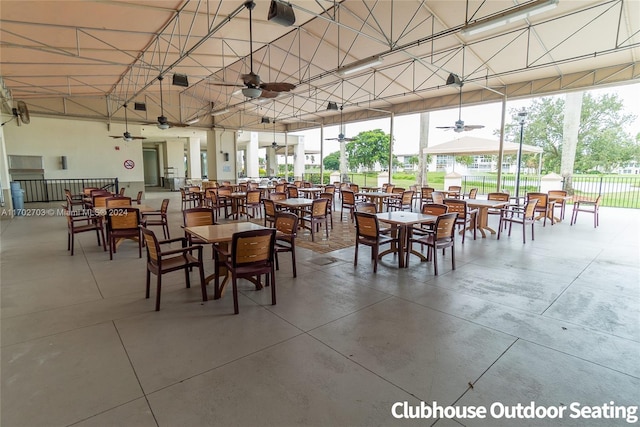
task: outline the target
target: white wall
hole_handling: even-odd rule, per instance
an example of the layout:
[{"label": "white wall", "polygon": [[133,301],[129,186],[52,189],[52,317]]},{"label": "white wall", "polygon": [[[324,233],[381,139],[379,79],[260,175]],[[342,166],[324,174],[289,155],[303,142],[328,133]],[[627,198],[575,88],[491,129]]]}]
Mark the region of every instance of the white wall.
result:
[{"label": "white wall", "polygon": [[[132,192],[142,186],[144,181],[142,147],[140,140],[129,142],[119,139],[110,138],[109,135],[122,135],[125,126],[115,125],[108,132],[106,124],[97,122],[32,117],[31,124],[18,126],[14,124],[4,126],[6,155],[35,155],[44,157],[44,178],[49,179],[82,178],[108,178],[117,177],[121,183],[132,183]],[[68,170],[61,169],[61,156],[67,156]],[[131,160],[135,163],[133,169],[126,169],[123,164],[127,160]],[[134,134],[135,130],[129,129]]]}]

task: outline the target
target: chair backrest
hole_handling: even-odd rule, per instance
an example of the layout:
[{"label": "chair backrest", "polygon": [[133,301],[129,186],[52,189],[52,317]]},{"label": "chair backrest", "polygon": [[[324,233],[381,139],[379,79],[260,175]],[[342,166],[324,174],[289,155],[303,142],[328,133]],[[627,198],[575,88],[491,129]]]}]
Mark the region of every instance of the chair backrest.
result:
[{"label": "chair backrest", "polygon": [[355,195],[353,191],[349,190],[342,190],[341,195],[342,193],[342,204],[353,205],[355,205]]},{"label": "chair backrest", "polygon": [[356,212],[362,212],[374,214],[377,213],[377,208],[375,203],[369,202],[361,202],[356,205]]},{"label": "chair backrest", "polygon": [[233,191],[232,187],[228,186],[223,186],[218,188],[218,193],[217,191],[218,196],[230,196]]},{"label": "chair backrest", "polygon": [[436,229],[435,238],[436,240],[449,239],[454,239],[454,229],[457,218],[457,213],[447,213],[439,216],[435,224],[435,231]]},{"label": "chair backrest", "polygon": [[533,219],[533,218],[535,214],[536,207],[539,202],[539,199],[533,198],[526,202],[524,209],[524,217],[528,219]]},{"label": "chair backrest", "polygon": [[488,193],[487,198],[488,200],[499,201],[506,201],[508,202],[511,196],[507,193],[498,192],[494,192],[492,193]]},{"label": "chair backrest", "polygon": [[384,183],[383,185],[382,183],[381,191],[383,192],[387,192],[387,189],[389,185],[388,183]]},{"label": "chair backrest", "polygon": [[422,206],[421,212],[422,214],[435,215],[437,216],[442,215],[448,213],[448,206],[444,204],[426,203]]},{"label": "chair backrest", "polygon": [[433,201],[433,203],[440,204],[444,204],[444,196],[442,192],[438,191],[433,191],[431,196]]},{"label": "chair backrest", "polygon": [[259,184],[254,182],[250,182],[248,183],[247,184],[247,190],[257,190],[259,185]]},{"label": "chair backrest", "polygon": [[405,188],[399,187],[395,187],[395,185],[391,191],[391,193],[396,194],[402,194],[405,190]]},{"label": "chair backrest", "polygon": [[127,188],[123,187],[121,189],[120,187],[119,194],[120,196],[124,196],[126,189]]},{"label": "chair backrest", "polygon": [[358,193],[359,191],[359,185],[355,184],[350,184],[350,190],[354,192],[354,193]]},{"label": "chair backrest", "polygon": [[249,204],[256,204],[260,203],[261,194],[261,190],[248,190],[246,196],[246,202]]},{"label": "chair backrest", "polygon": [[107,209],[107,215],[108,227],[111,231],[118,230],[137,230],[140,224],[140,218],[138,209],[129,207],[121,207],[115,208]]},{"label": "chair backrest", "polygon": [[336,189],[335,185],[326,185],[324,189],[324,190],[326,193],[335,194]]},{"label": "chair backrest", "polygon": [[276,214],[276,210],[274,201],[271,199],[264,199],[263,202],[265,214],[265,216],[269,216],[274,217]]},{"label": "chair backrest", "polygon": [[321,198],[313,200],[311,213],[312,217],[321,217],[326,215],[327,214],[327,210],[328,200],[324,198]]},{"label": "chair backrest", "polygon": [[568,191],[560,190],[551,190],[547,192],[550,197],[566,197],[568,193],[566,192]]},{"label": "chair backrest", "polygon": [[168,206],[170,201],[170,199],[163,199],[161,206],[160,211],[165,216],[168,210]]},{"label": "chair backrest", "polygon": [[91,192],[94,191],[99,190],[97,191],[102,191],[100,188],[96,187],[84,187],[83,190],[83,194],[86,196],[91,196]]},{"label": "chair backrest", "polygon": [[323,192],[319,194],[319,198],[324,199],[326,199],[328,202],[328,206],[331,207],[333,203],[333,199],[334,195],[331,193],[325,192]]},{"label": "chair backrest", "polygon": [[200,207],[195,208],[191,208],[183,210],[183,223],[185,227],[199,226],[204,225],[215,225],[214,217],[214,213],[212,209],[208,208]]},{"label": "chair backrest", "polygon": [[295,214],[290,212],[278,211],[275,215],[275,229],[281,233],[294,237],[295,237],[297,233],[299,217]]},{"label": "chair backrest", "polygon": [[239,191],[242,192],[247,192],[248,188],[248,184],[246,183],[243,183],[239,184]]},{"label": "chair backrest", "polygon": [[546,193],[541,193],[529,192],[531,193],[527,193],[526,200],[528,201],[533,199],[537,199],[538,201],[537,206],[536,204],[536,209],[546,209],[548,202],[548,194]]},{"label": "chair backrest", "polygon": [[187,190],[189,191],[187,192],[192,192],[199,193],[201,189],[200,188],[199,186],[189,186]]},{"label": "chair backrest", "polygon": [[298,198],[299,196],[298,187],[294,185],[291,185],[287,186],[287,192],[288,198]]},{"label": "chair backrest", "polygon": [[299,180],[295,180],[297,181],[294,181],[293,185],[298,188],[302,187],[302,184],[303,182]]},{"label": "chair backrest", "polygon": [[388,184],[386,188],[386,191],[383,192],[392,193],[395,188],[395,185],[392,184]]},{"label": "chair backrest", "polygon": [[131,203],[131,198],[129,197],[110,197],[105,199],[105,205],[107,208],[116,207],[129,206],[133,203]]},{"label": "chair backrest", "polygon": [[311,182],[309,182],[305,181],[304,183],[303,181],[303,188],[311,188],[312,186]]},{"label": "chair backrest", "polygon": [[478,188],[472,188],[469,192],[468,198],[471,199],[476,199],[477,194],[478,190]]},{"label": "chair backrest", "polygon": [[276,201],[279,200],[283,200],[287,198],[287,194],[283,192],[276,192],[278,191],[269,194],[269,199],[272,200]]},{"label": "chair backrest", "polygon": [[232,244],[231,248],[232,256],[232,264],[234,268],[244,266],[267,264],[273,260],[276,229],[270,229],[251,230],[235,233],[232,238]]},{"label": "chair backrest", "polygon": [[599,207],[602,199],[602,195],[600,195],[596,198],[595,203],[596,208]]},{"label": "chair backrest", "polygon": [[139,191],[136,198],[136,202],[139,204],[141,204],[142,199],[143,195],[143,191]]},{"label": "chair backrest", "polygon": [[140,226],[141,231],[146,245],[147,251],[147,261],[152,264],[158,265],[159,255],[161,251],[159,245],[157,238],[154,233],[150,229]]},{"label": "chair backrest", "polygon": [[465,219],[467,214],[467,204],[464,200],[447,198],[448,199],[444,199],[444,203],[448,208],[448,212],[453,212],[457,213],[459,218]]},{"label": "chair backrest", "polygon": [[447,191],[452,192],[460,192],[462,191],[462,187],[460,186],[455,186],[451,185],[453,186],[449,186]]},{"label": "chair backrest", "polygon": [[375,214],[368,213],[364,212],[359,212],[357,211],[353,214],[355,215],[356,229],[357,235],[366,237],[371,238],[377,239],[379,234],[379,226],[378,219]]},{"label": "chair backrest", "polygon": [[275,186],[275,192],[284,193],[285,193],[286,189],[286,184],[284,183],[280,183]]},{"label": "chair backrest", "polygon": [[413,199],[414,191],[410,190],[406,191],[405,190],[402,194],[402,204],[405,205],[411,205],[413,201]]},{"label": "chair backrest", "polygon": [[94,208],[102,208],[106,207],[106,200],[113,197],[109,194],[105,195],[103,194],[101,195],[96,195],[92,197],[92,204]]},{"label": "chair backrest", "polygon": [[430,187],[422,187],[421,190],[421,197],[424,199],[430,199],[432,194],[434,190],[434,188]]}]

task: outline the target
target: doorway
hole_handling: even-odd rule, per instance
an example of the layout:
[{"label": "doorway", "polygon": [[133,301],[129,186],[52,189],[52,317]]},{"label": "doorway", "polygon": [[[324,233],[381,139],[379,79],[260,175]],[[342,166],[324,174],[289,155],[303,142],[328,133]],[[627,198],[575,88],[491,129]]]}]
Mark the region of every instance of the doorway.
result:
[{"label": "doorway", "polygon": [[159,177],[160,179],[159,168],[158,153],[157,149],[146,149],[146,147],[143,151],[144,177],[145,186],[150,186],[155,187],[159,186]]}]

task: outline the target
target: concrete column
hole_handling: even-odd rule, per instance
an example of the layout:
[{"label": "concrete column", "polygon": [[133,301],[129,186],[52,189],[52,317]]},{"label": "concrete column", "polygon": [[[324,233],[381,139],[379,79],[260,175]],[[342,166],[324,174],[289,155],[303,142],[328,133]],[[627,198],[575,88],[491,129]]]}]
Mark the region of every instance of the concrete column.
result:
[{"label": "concrete column", "polygon": [[563,189],[572,194],[573,190],[572,183],[572,178],[577,146],[581,115],[583,92],[570,92],[565,95],[565,110],[563,128],[562,159],[561,157],[561,175],[565,180]]},{"label": "concrete column", "polygon": [[198,180],[202,179],[201,161],[200,150],[200,138],[188,138],[187,163],[188,161],[188,176],[189,178]]},{"label": "concrete column", "polygon": [[421,186],[426,186],[428,183],[427,175],[428,171],[428,166],[426,150],[428,147],[429,127],[430,119],[430,112],[420,113],[420,124],[419,155],[417,184]]},{"label": "concrete column", "polygon": [[216,133],[213,131],[208,131],[207,134],[207,176],[210,181],[216,181],[218,172],[217,163],[216,159],[220,156],[217,150],[216,137]]},{"label": "concrete column", "polygon": [[276,176],[278,172],[278,166],[276,150],[272,147],[268,147],[266,151],[267,159],[266,158],[267,170],[267,174],[270,176]]},{"label": "concrete column", "polygon": [[305,163],[305,159],[304,138],[299,136],[298,142],[294,147],[294,176],[296,180],[301,180],[304,173]]},{"label": "concrete column", "polygon": [[250,136],[250,140],[247,146],[245,158],[246,170],[246,177],[250,179],[259,179],[259,162],[258,158],[259,138],[259,133],[255,132],[251,132]]}]

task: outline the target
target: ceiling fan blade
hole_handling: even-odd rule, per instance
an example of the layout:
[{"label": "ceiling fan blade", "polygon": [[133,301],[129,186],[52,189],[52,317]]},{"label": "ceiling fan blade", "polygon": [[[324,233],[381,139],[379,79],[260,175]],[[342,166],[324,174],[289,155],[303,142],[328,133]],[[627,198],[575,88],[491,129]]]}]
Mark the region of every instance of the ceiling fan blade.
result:
[{"label": "ceiling fan blade", "polygon": [[273,82],[269,83],[262,83],[259,85],[263,90],[279,92],[287,92],[295,88],[296,86],[290,83],[280,82]]},{"label": "ceiling fan blade", "polygon": [[267,90],[263,89],[261,93],[260,98],[276,98],[279,94],[279,92]]},{"label": "ceiling fan blade", "polygon": [[455,129],[455,126],[438,126],[435,128],[440,129],[444,129],[446,130]]},{"label": "ceiling fan blade", "polygon": [[232,87],[245,87],[245,85],[241,84],[234,83],[220,82],[209,82],[208,84],[213,86]]},{"label": "ceiling fan blade", "polygon": [[465,125],[464,128],[465,131],[467,131],[484,128],[486,126],[482,125]]}]

